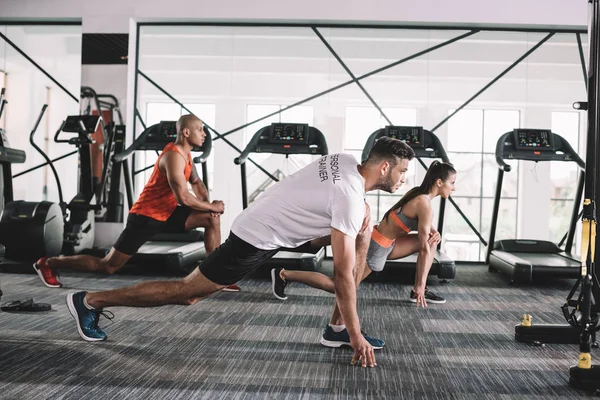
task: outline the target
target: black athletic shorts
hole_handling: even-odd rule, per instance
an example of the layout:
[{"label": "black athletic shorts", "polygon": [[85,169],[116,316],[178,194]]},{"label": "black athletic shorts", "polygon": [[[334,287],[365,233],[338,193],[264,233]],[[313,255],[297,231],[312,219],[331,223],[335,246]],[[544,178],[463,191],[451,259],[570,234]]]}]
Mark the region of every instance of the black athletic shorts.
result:
[{"label": "black athletic shorts", "polygon": [[184,206],[178,206],[166,221],[161,221],[142,215],[129,213],[126,226],[113,247],[118,251],[128,255],[132,255],[136,253],[143,244],[149,240],[156,234],[160,232],[165,233],[180,233],[185,232],[185,223],[192,210],[188,207]]},{"label": "black athletic shorts", "polygon": [[211,281],[223,285],[229,285],[238,282],[247,274],[259,267],[276,254],[280,250],[265,250],[259,249],[241,239],[234,234],[230,232],[229,236],[223,244],[216,249],[200,264],[199,268],[203,275]]}]

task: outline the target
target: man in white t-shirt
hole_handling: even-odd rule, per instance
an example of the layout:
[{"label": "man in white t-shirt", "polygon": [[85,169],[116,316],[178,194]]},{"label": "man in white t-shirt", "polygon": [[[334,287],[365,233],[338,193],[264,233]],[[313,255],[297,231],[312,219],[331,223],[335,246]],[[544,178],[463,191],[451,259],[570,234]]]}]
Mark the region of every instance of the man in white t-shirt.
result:
[{"label": "man in white t-shirt", "polygon": [[353,362],[362,361],[363,368],[376,366],[373,347],[361,333],[356,307],[356,275],[362,276],[370,235],[368,209],[365,205],[365,193],[377,189],[393,192],[401,185],[410,160],[414,155],[412,149],[401,141],[385,137],[377,141],[366,161],[359,165],[352,155],[334,154],[324,156],[272,187],[240,214],[234,222],[228,239],[210,254],[191,274],[181,280],[148,282],[121,289],[93,293],[79,292],[67,294],[67,305],[76,322],[79,334],[86,341],[104,341],[107,336],[97,325],[103,307],[113,306],[150,307],[171,304],[189,305],[238,281],[284,248],[294,248],[319,243],[332,245],[334,263],[336,294],[336,305],[345,323],[354,352]]}]

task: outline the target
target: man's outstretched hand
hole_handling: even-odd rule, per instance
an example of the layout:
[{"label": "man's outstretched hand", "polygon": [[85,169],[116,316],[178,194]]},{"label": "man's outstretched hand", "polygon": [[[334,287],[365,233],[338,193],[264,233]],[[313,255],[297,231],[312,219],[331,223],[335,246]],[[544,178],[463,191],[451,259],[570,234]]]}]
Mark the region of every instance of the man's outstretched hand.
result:
[{"label": "man's outstretched hand", "polygon": [[362,367],[374,367],[377,365],[376,362],[373,348],[362,335],[355,339],[351,339],[351,345],[354,350],[354,354],[352,359],[351,364],[354,365],[358,362],[362,362]]}]

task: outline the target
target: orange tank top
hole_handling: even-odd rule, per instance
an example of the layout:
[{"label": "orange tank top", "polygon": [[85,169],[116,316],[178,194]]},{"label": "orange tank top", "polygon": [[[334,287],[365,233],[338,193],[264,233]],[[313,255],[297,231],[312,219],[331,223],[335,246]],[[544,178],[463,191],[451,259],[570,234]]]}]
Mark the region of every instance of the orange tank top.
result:
[{"label": "orange tank top", "polygon": [[[175,151],[182,155],[184,159],[186,158],[179,148],[174,145],[174,143],[168,143],[165,147],[155,163],[152,175],[139,197],[129,212],[135,214],[143,215],[159,221],[166,221],[177,207],[178,203],[172,191],[166,176],[160,169],[159,163],[163,155],[170,151]],[[186,166],[183,172],[186,180],[188,182],[192,171],[192,158],[190,153],[188,153]]]}]

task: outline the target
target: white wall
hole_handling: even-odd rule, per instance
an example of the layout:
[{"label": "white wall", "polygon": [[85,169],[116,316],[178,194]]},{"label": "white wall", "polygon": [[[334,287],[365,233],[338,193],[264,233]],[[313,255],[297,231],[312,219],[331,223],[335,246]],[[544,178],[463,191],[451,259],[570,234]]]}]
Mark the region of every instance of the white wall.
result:
[{"label": "white wall", "polygon": [[535,0],[523,1],[515,0],[493,1],[471,0],[375,0],[369,3],[363,0],[331,0],[327,1],[313,0],[297,1],[283,0],[263,0],[251,1],[229,0],[218,1],[178,0],[169,1],[155,0],[106,0],[101,2],[74,0],[0,0],[1,18],[83,18],[84,32],[100,32],[125,33],[129,31],[129,18],[140,21],[171,20],[205,21],[209,20],[284,21],[312,21],[395,23],[466,24],[483,24],[561,26],[586,26],[586,0]]},{"label": "white wall", "polygon": [[124,118],[125,118],[127,106],[127,65],[81,65],[81,85],[93,88],[97,94],[111,94],[115,96],[119,102],[120,107]]}]

